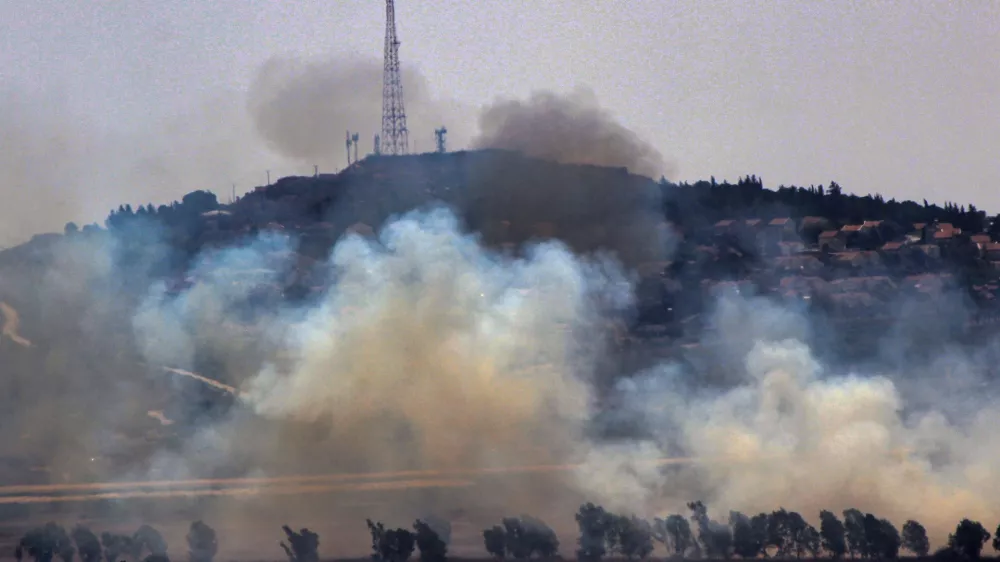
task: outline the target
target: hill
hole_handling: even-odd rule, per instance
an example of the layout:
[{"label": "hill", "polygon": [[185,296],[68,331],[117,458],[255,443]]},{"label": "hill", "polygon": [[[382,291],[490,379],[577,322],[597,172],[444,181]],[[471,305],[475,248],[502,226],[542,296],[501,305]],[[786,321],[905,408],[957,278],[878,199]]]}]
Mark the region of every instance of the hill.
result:
[{"label": "hill", "polygon": [[[609,252],[619,259],[634,282],[639,305],[605,327],[614,352],[599,372],[607,383],[666,357],[697,363],[705,380],[727,381],[729,366],[712,351],[714,297],[729,291],[766,295],[809,314],[819,329],[839,358],[877,353],[880,340],[903,325],[920,333],[905,340],[919,354],[984,333],[995,316],[1000,252],[992,222],[975,207],[939,206],[846,195],[837,185],[768,189],[753,175],[732,184],[712,181],[678,185],[631,174],[625,169],[551,163],[500,150],[398,157],[369,157],[338,174],[283,178],[224,205],[210,192],[197,191],[170,205],[119,208],[110,214],[104,227],[68,225],[64,234],[39,235],[27,244],[0,253],[0,299],[5,323],[1,343],[6,411],[17,413],[1,444],[32,466],[45,466],[52,478],[91,479],[105,470],[89,463],[95,455],[143,474],[150,470],[151,455],[191,437],[204,421],[228,416],[233,397],[193,378],[166,374],[164,366],[187,368],[234,387],[282,358],[282,349],[266,336],[266,318],[283,303],[312,303],[324,295],[336,276],[327,261],[332,247],[348,233],[373,237],[389,219],[432,204],[454,207],[465,229],[499,254],[524,255],[533,240],[558,239],[579,254]],[[170,341],[136,337],[155,324],[185,332],[170,314],[179,309],[211,319],[201,330]],[[205,280],[231,288],[231,294],[191,296]],[[322,461],[318,452],[281,450],[291,467],[307,453]],[[253,259],[243,261],[231,248],[252,248]],[[156,296],[159,308],[148,309],[151,295]]]}]

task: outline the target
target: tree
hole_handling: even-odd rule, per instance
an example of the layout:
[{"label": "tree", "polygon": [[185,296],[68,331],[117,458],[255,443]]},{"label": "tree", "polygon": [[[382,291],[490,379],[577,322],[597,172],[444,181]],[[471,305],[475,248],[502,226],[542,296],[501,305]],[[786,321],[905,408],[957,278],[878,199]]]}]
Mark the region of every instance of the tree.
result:
[{"label": "tree", "polygon": [[411,557],[416,545],[416,539],[414,533],[401,528],[387,530],[381,522],[374,522],[367,518],[366,522],[372,539],[372,559],[381,562],[404,562]]},{"label": "tree", "polygon": [[693,535],[691,528],[686,518],[677,514],[673,514],[664,519],[655,518],[654,522],[653,531],[653,536],[662,543],[678,557],[683,557],[688,550],[696,546],[696,542]]},{"label": "tree", "polygon": [[218,549],[217,539],[215,531],[209,526],[200,520],[191,523],[186,539],[188,544],[190,562],[211,562],[217,553]]},{"label": "tree", "polygon": [[733,545],[733,553],[745,559],[755,558],[763,553],[767,538],[766,515],[762,514],[751,518],[737,511],[730,511],[729,524],[732,529]]},{"label": "tree", "polygon": [[617,548],[618,552],[628,560],[645,559],[653,550],[652,528],[648,522],[635,516],[628,516],[620,515],[615,517],[612,531],[613,535],[613,543]]},{"label": "tree", "polygon": [[695,522],[698,527],[698,538],[702,545],[706,556],[713,558],[728,558],[731,552],[732,542],[732,533],[728,526],[723,525],[710,519],[707,514],[707,507],[700,501],[688,503],[688,508],[692,511],[691,520]]},{"label": "tree", "polygon": [[67,236],[71,236],[79,232],[79,227],[73,222],[67,222],[64,228],[64,234]]},{"label": "tree", "polygon": [[290,562],[319,562],[318,550],[319,544],[318,535],[304,527],[298,532],[293,531],[289,526],[285,525],[281,527],[287,538],[287,545],[284,541],[279,544],[285,552]]},{"label": "tree", "polygon": [[167,545],[161,534],[155,529],[148,525],[141,525],[133,535],[131,543],[131,552],[133,560],[139,560],[143,553],[148,551],[151,556],[161,557],[165,558],[167,555]]},{"label": "tree", "polygon": [[101,543],[104,548],[105,558],[106,562],[121,562],[122,556],[132,552],[133,548],[132,544],[133,540],[132,537],[125,535],[115,535],[104,531],[101,536]]},{"label": "tree", "polygon": [[614,517],[601,507],[588,502],[580,507],[575,517],[580,533],[578,540],[579,547],[577,551],[577,556],[580,561],[595,562],[602,559],[607,553],[609,535],[613,533]]},{"label": "tree", "polygon": [[516,559],[528,559],[534,554],[546,558],[554,556],[558,552],[559,542],[553,530],[541,520],[525,515],[518,518],[504,518],[502,521],[505,540],[505,552]]},{"label": "tree", "polygon": [[823,510],[820,514],[821,525],[820,528],[820,534],[822,542],[822,548],[827,551],[832,558],[836,559],[840,558],[847,552],[847,548],[844,524],[837,518],[835,514],[829,511]]},{"label": "tree", "polygon": [[990,533],[985,529],[981,523],[967,519],[963,519],[958,525],[954,533],[949,536],[948,547],[967,558],[975,560],[979,558],[983,547],[990,538]]},{"label": "tree", "polygon": [[994,534],[992,545],[994,550],[1000,552],[1000,526],[999,524]]},{"label": "tree", "polygon": [[892,523],[885,519],[879,519],[870,513],[865,515],[864,521],[865,539],[868,550],[867,556],[883,559],[897,559],[901,541],[899,533]]},{"label": "tree", "polygon": [[483,530],[484,545],[487,552],[492,556],[501,560],[506,557],[506,536],[504,528],[498,525],[496,525],[491,528]]},{"label": "tree", "polygon": [[440,535],[426,523],[418,519],[414,522],[415,537],[415,541],[420,553],[420,558],[421,562],[444,562],[447,558],[447,545]]},{"label": "tree", "polygon": [[101,544],[96,535],[86,527],[79,525],[73,529],[71,534],[82,562],[100,562],[102,554],[102,549]]},{"label": "tree", "polygon": [[851,508],[843,511],[845,532],[848,550],[852,558],[859,556],[867,558],[869,550],[865,535],[864,516],[859,510]]},{"label": "tree", "polygon": [[28,531],[20,541],[17,548],[18,554],[25,553],[34,558],[36,562],[52,562],[53,558],[58,555],[65,562],[72,562],[75,551],[73,543],[65,529],[53,522],[50,522],[43,526]]},{"label": "tree", "polygon": [[924,527],[918,522],[914,520],[907,520],[902,529],[901,546],[918,557],[926,557],[929,551],[929,541]]}]

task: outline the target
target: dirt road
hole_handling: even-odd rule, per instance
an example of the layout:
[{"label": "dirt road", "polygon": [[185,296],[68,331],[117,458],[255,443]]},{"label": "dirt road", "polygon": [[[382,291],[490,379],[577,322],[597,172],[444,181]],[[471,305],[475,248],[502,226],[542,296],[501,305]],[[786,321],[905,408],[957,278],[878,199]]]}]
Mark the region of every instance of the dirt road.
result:
[{"label": "dirt road", "polygon": [[33,344],[28,340],[19,334],[20,317],[17,311],[11,306],[5,302],[0,301],[0,317],[2,317],[2,325],[0,325],[0,337],[7,337],[17,344],[25,347],[29,347]]}]

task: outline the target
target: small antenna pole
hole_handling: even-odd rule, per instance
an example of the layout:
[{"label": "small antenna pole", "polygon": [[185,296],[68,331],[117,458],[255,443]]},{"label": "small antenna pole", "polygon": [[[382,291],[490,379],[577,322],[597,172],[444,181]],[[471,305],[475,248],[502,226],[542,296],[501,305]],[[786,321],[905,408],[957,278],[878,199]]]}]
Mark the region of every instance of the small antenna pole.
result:
[{"label": "small antenna pole", "polygon": [[353,160],[355,163],[358,162],[358,148],[359,134],[355,133],[351,135],[351,141],[353,146],[354,152],[354,156]]},{"label": "small antenna pole", "polygon": [[317,178],[318,178],[318,165],[314,165],[314,177]]},{"label": "small antenna pole", "polygon": [[270,186],[271,184],[270,174],[270,170],[268,170],[266,171],[267,177],[267,186]]}]

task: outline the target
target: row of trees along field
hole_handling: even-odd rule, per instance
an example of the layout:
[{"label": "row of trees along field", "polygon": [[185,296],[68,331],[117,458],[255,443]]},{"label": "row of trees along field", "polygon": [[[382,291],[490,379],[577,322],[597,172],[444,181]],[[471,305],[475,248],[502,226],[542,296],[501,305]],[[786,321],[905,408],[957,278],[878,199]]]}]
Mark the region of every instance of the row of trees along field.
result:
[{"label": "row of trees along field", "polygon": [[[591,503],[584,504],[575,515],[579,530],[575,557],[581,562],[595,562],[612,557],[635,561],[651,557],[657,543],[662,544],[670,558],[716,560],[733,558],[813,558],[882,560],[899,558],[902,549],[919,558],[930,555],[930,545],[924,526],[913,520],[907,520],[900,531],[889,521],[855,509],[845,510],[840,518],[830,511],[821,511],[819,530],[806,521],[799,513],[782,509],[752,516],[730,511],[727,523],[711,519],[701,501],[688,504],[690,516],[673,515],[648,521],[633,515],[615,514]],[[38,562],[52,562],[56,556],[63,562],[72,562],[77,552],[81,562],[118,562],[125,560],[149,562],[168,562],[167,545],[158,531],[145,524],[131,536],[103,533],[100,539],[86,527],[78,526],[69,532],[53,522],[25,533],[15,551],[18,562],[26,555]],[[445,562],[452,529],[447,522],[416,521],[412,529],[387,529],[382,522],[366,521],[371,540],[371,560],[378,562],[406,562],[417,551],[421,562]],[[560,543],[554,531],[542,521],[529,516],[509,517],[482,532],[486,552],[497,560],[557,559]],[[965,519],[958,523],[947,543],[933,554],[941,560],[978,560],[991,535],[981,523]],[[306,528],[297,532],[284,525],[285,542],[280,544],[290,562],[319,562],[319,536]],[[191,524],[187,537],[189,562],[211,562],[219,550],[215,530],[199,520]],[[993,550],[1000,551],[1000,525],[992,541]]]}]

